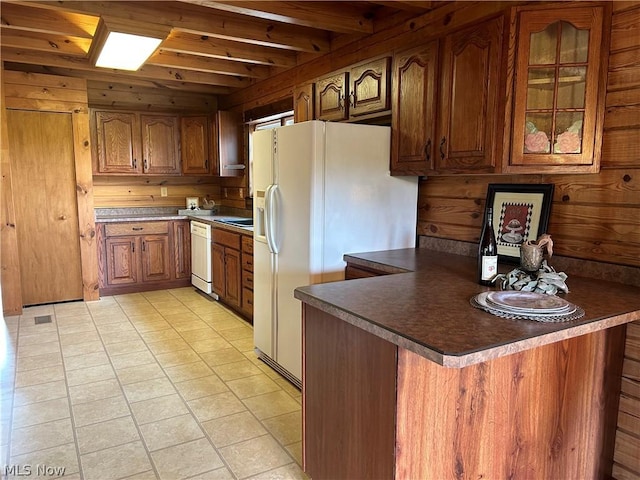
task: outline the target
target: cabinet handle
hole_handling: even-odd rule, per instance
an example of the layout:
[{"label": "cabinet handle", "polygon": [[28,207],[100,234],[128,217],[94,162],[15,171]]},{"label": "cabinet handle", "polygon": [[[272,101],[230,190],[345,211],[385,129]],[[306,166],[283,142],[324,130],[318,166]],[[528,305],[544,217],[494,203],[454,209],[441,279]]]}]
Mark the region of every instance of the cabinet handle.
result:
[{"label": "cabinet handle", "polygon": [[446,137],[442,137],[440,144],[440,155],[442,160],[444,160],[445,156],[444,147],[446,143]]},{"label": "cabinet handle", "polygon": [[430,160],[431,143],[431,138],[429,138],[426,143],[424,149],[424,150],[425,157],[428,163]]},{"label": "cabinet handle", "polygon": [[145,241],[142,241],[142,250],[144,253],[145,249]]},{"label": "cabinet handle", "polygon": [[344,96],[340,96],[338,102],[338,109],[340,110],[344,110],[344,104],[345,96],[343,95]]},{"label": "cabinet handle", "polygon": [[148,163],[147,159],[144,159],[144,170],[146,171],[148,168]]},{"label": "cabinet handle", "polygon": [[135,243],[133,242],[131,242],[132,253],[135,253]]},{"label": "cabinet handle", "polygon": [[132,227],[132,230],[137,231],[141,231],[145,228],[141,227]]},{"label": "cabinet handle", "polygon": [[349,95],[349,106],[353,108],[355,108],[355,104],[356,100],[355,92],[351,92]]},{"label": "cabinet handle", "polygon": [[137,169],[137,159],[134,158],[133,163],[133,168],[136,169]]},{"label": "cabinet handle", "polygon": [[207,169],[209,168],[208,166],[209,164],[208,159],[205,159],[205,169],[209,170]]}]

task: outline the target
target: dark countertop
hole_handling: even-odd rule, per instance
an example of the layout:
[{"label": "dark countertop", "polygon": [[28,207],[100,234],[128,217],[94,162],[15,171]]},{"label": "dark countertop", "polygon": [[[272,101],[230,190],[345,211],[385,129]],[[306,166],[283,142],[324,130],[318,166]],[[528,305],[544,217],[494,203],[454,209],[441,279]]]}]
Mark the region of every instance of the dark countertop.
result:
[{"label": "dark countertop", "polygon": [[[562,297],[585,309],[585,317],[570,322],[552,323],[500,318],[471,306],[469,300],[477,293],[491,289],[476,284],[476,258],[419,248],[345,255],[345,260],[351,263],[374,268],[396,274],[300,287],[295,290],[294,296],[308,304],[444,366],[459,368],[566,339],[612,327],[640,319],[640,288],[611,282],[575,276],[570,273],[567,282],[570,292]],[[500,265],[501,273],[513,269],[514,265]]]}]

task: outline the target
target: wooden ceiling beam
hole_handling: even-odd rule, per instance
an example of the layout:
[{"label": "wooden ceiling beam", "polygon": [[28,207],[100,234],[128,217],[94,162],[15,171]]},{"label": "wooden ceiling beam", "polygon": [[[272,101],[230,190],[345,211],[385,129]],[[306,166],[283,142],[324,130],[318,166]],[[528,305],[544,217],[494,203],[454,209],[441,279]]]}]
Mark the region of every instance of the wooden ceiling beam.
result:
[{"label": "wooden ceiling beam", "polygon": [[94,16],[71,12],[60,11],[47,9],[36,9],[26,6],[2,1],[1,21],[3,29],[8,29],[55,34],[67,35],[87,39],[92,39],[99,19]]},{"label": "wooden ceiling beam", "polygon": [[362,8],[362,5],[367,6],[365,2],[320,2],[298,1],[230,1],[198,0],[178,0],[184,3],[188,3],[224,11],[273,21],[342,33],[368,34],[373,33],[373,23],[366,9]]},{"label": "wooden ceiling beam", "polygon": [[270,71],[269,67],[258,65],[218,59],[165,51],[161,49],[149,58],[144,65],[153,65],[171,68],[176,68],[228,75],[261,79],[269,77]]},{"label": "wooden ceiling beam", "polygon": [[1,27],[0,42],[0,46],[27,49],[58,54],[86,56],[91,43],[90,39],[47,33],[26,32],[15,30],[8,30]]},{"label": "wooden ceiling beam", "polygon": [[173,31],[161,46],[161,50],[230,60],[279,67],[292,67],[296,65],[296,53],[267,47],[255,46],[212,37],[202,36],[181,32]]}]

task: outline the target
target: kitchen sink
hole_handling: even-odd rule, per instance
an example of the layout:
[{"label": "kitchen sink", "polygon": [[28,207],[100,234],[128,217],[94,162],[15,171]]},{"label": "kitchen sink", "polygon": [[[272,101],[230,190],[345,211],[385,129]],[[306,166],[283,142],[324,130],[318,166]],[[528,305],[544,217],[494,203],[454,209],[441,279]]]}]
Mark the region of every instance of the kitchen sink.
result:
[{"label": "kitchen sink", "polygon": [[222,219],[218,220],[219,222],[234,226],[241,227],[252,227],[253,225],[253,218],[245,218],[243,219]]}]

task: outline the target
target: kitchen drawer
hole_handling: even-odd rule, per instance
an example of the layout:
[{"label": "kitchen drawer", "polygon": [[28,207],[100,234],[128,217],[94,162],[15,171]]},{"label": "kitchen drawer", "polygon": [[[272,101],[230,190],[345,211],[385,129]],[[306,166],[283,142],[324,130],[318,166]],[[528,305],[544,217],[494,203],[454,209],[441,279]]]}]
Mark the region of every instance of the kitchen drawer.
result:
[{"label": "kitchen drawer", "polygon": [[243,253],[252,255],[253,253],[253,237],[251,236],[243,235],[242,238],[242,251]]},{"label": "kitchen drawer", "polygon": [[242,273],[242,284],[243,288],[248,289],[246,288],[253,290],[253,273],[245,270],[243,270]]},{"label": "kitchen drawer", "polygon": [[243,253],[242,258],[242,266],[243,270],[247,270],[251,272],[253,272],[253,256],[245,253]]},{"label": "kitchen drawer", "polygon": [[159,222],[142,222],[120,223],[109,223],[105,225],[105,233],[107,237],[135,235],[160,234],[168,234],[169,226],[169,222],[163,221]]},{"label": "kitchen drawer", "polygon": [[213,243],[228,247],[235,249],[239,251],[240,249],[240,234],[217,228],[212,228],[212,239]]}]

